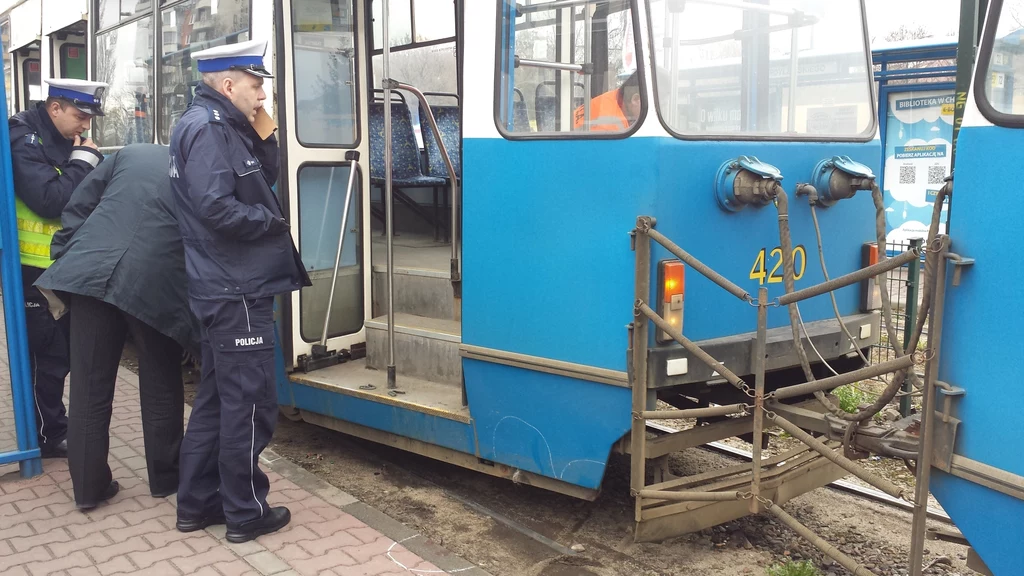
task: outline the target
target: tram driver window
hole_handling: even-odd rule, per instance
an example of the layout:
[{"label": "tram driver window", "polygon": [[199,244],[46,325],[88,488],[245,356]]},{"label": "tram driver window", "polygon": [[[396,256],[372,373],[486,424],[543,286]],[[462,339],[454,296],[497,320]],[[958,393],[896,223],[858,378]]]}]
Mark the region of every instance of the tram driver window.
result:
[{"label": "tram driver window", "polygon": [[496,121],[500,130],[511,137],[525,135],[576,136],[627,135],[644,115],[646,105],[643,76],[636,68],[641,48],[634,27],[635,2],[627,0],[600,0],[557,9],[544,9],[553,0],[530,0],[517,6],[506,0],[498,0],[502,19],[498,50],[498,64],[500,68]]},{"label": "tram driver window", "polygon": [[987,64],[987,73],[979,75],[977,88],[983,93],[982,110],[998,124],[1019,127],[1024,121],[1024,56],[1021,46],[1024,35],[1024,0],[1003,0],[994,23],[987,26],[995,26],[994,35],[986,42],[985,55],[979,59],[981,65]]}]

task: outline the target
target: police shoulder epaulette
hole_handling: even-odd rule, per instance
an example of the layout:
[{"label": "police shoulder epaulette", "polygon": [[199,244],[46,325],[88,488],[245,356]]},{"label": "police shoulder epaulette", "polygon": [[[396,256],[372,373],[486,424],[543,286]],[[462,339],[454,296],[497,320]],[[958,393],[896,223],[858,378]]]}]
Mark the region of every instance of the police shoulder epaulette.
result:
[{"label": "police shoulder epaulette", "polygon": [[208,108],[209,120],[210,122],[223,123],[223,115],[218,108]]},{"label": "police shoulder epaulette", "polygon": [[35,146],[43,144],[42,139],[35,133],[31,133],[25,134],[25,144],[29,146]]}]

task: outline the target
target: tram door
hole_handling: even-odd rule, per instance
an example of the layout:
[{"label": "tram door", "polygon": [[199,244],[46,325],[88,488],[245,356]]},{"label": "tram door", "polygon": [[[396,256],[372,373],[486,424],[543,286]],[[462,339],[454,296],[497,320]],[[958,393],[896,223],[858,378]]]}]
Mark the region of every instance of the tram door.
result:
[{"label": "tram door", "polygon": [[[290,220],[304,265],[313,285],[293,294],[291,310],[292,361],[311,351],[312,345],[320,341],[327,312],[340,233],[345,235],[327,328],[328,348],[337,351],[365,342],[364,319],[368,317],[370,285],[369,245],[363,232],[369,232],[369,213],[364,201],[368,179],[368,139],[360,137],[360,126],[365,125],[366,104],[360,84],[365,60],[361,46],[363,16],[355,11],[354,0],[294,0],[284,4],[285,74],[279,81],[284,85],[287,129],[283,132],[287,157]],[[348,151],[358,151],[361,169],[356,172],[344,231],[341,227],[352,163],[345,159]]]}]

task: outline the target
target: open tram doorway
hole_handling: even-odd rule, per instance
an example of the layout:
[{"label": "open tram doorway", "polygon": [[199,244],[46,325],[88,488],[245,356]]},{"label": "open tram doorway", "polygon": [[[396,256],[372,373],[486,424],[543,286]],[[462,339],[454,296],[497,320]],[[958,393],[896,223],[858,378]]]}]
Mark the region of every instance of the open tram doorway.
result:
[{"label": "open tram doorway", "polygon": [[[313,284],[296,295],[291,306],[293,381],[344,395],[404,406],[409,410],[467,420],[461,378],[460,331],[451,272],[453,252],[452,179],[439,155],[438,141],[423,120],[426,107],[433,111],[444,144],[457,166],[461,151],[461,112],[456,39],[457,6],[455,0],[390,0],[391,78],[416,87],[423,99],[408,91],[392,92],[394,211],[393,261],[395,353],[392,360],[389,350],[387,238],[384,233],[384,94],[382,88],[382,1],[293,0],[282,24],[292,32],[285,55],[285,101],[295,103],[287,121],[294,138],[286,133],[290,210],[298,219],[299,250]],[[397,364],[398,391],[387,387],[387,366]],[[342,356],[345,362],[331,363],[331,354]],[[345,238],[339,253],[339,236]]]}]

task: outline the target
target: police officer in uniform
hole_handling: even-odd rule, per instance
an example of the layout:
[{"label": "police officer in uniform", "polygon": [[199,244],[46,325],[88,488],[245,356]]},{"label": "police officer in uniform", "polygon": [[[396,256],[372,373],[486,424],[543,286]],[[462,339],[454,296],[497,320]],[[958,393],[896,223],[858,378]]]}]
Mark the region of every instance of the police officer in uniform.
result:
[{"label": "police officer in uniform", "polygon": [[69,371],[69,328],[66,315],[58,322],[51,313],[47,299],[33,284],[51,263],[50,246],[52,237],[61,227],[60,217],[75,188],[103,159],[92,139],[80,137],[89,128],[93,116],[102,116],[102,96],[107,84],[70,79],[50,79],[48,83],[48,98],[31,109],[19,113],[9,119],[16,210],[23,279],[30,364],[36,406],[39,446],[44,457],[66,457],[67,416],[63,401],[64,383]]},{"label": "police officer in uniform", "polygon": [[193,102],[176,125],[171,138],[169,171],[184,245],[190,305],[200,323],[202,376],[181,449],[177,530],[188,532],[227,522],[226,540],[237,544],[280,529],[291,520],[288,508],[268,506],[269,479],[259,470],[259,456],[272,437],[278,413],[275,378],[274,297],[310,285],[272,186],[279,175],[279,153],[276,137],[260,138],[253,126],[266,95],[262,88],[264,78],[273,77],[263,66],[266,41],[251,41],[203,50],[192,55],[203,77]]}]

